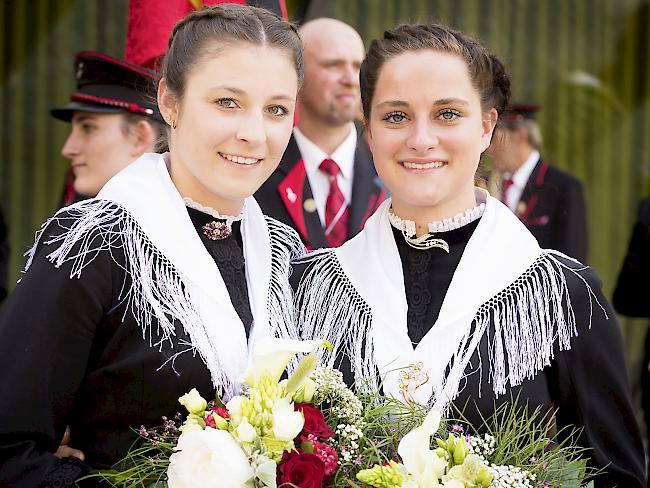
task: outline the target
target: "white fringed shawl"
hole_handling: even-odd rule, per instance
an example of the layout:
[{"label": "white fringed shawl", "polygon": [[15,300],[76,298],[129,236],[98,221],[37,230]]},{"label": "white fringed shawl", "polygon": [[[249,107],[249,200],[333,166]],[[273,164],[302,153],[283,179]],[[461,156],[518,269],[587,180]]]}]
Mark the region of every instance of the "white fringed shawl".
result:
[{"label": "white fringed shawl", "polygon": [[[401,262],[388,217],[391,200],[385,201],[367,222],[362,232],[340,248],[312,253],[302,261],[310,263],[304,274],[297,294],[298,320],[304,337],[317,337],[329,340],[335,348],[349,355],[356,383],[374,389],[378,387],[378,371],[382,380],[384,392],[399,398],[399,369],[422,362],[430,380],[415,392],[415,401],[444,411],[458,394],[461,382],[471,358],[492,321],[497,333],[490,341],[490,380],[496,396],[505,393],[507,386],[519,385],[550,363],[556,342],[561,350],[570,349],[570,339],[578,333],[564,271],[575,273],[587,289],[591,300],[596,299],[588,284],[578,272],[585,267],[573,259],[571,267],[556,258],[556,251],[542,250],[528,230],[502,203],[477,188],[476,193],[478,203],[486,202],[485,213],[469,241],[446,294],[437,321],[414,349],[408,335],[406,300]],[[322,358],[330,366],[335,359],[335,354],[327,354]]]},{"label": "white fringed shawl", "polygon": [[[248,290],[254,321],[248,344],[243,325],[232,303],[218,268],[201,241],[189,217],[182,198],[171,181],[165,155],[145,154],[110,180],[95,199],[83,201],[61,210],[51,220],[73,217],[73,223],[63,235],[47,236],[46,242],[53,250],[46,256],[57,267],[68,261],[72,262],[71,279],[80,276],[83,270],[100,253],[123,246],[126,257],[126,271],[132,279],[130,289],[123,290],[120,299],[127,299],[128,307],[152,348],[175,347],[171,338],[175,333],[174,320],[180,321],[191,340],[183,350],[178,350],[174,356],[189,351],[198,352],[210,371],[214,385],[222,398],[227,399],[238,392],[238,385],[256,341],[267,336],[298,337],[294,321],[293,297],[288,281],[290,271],[289,260],[303,254],[304,249],[297,234],[287,226],[263,215],[254,197],[246,199],[242,230]],[[28,253],[27,271],[48,220],[43,226],[34,246]]]}]

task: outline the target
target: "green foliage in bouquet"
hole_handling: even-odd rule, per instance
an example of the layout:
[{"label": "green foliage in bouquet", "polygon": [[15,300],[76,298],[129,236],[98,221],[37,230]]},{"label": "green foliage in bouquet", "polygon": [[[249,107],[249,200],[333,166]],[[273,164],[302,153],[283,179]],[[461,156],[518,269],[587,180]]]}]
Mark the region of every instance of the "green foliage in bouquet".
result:
[{"label": "green foliage in bouquet", "polygon": [[[416,403],[406,404],[399,400],[374,393],[360,393],[353,395],[345,386],[340,372],[325,368],[314,371],[315,393],[312,401],[323,413],[326,420],[335,432],[333,443],[339,453],[339,469],[327,485],[333,487],[365,487],[390,488],[402,486],[514,487],[518,486],[545,487],[580,487],[586,478],[598,473],[587,471],[586,460],[589,452],[577,446],[578,430],[569,427],[556,432],[554,415],[543,415],[540,407],[531,413],[526,407],[517,407],[519,398],[514,398],[495,409],[494,415],[483,419],[482,425],[470,426],[459,411],[457,421],[449,419],[439,427],[439,415]],[[427,479],[420,479],[409,472],[409,468],[422,470]],[[419,430],[419,443],[412,441]],[[402,459],[401,453],[412,459]],[[439,470],[437,479],[432,473]]]},{"label": "green foliage in bouquet", "polygon": [[[531,474],[530,479],[536,482],[530,486],[541,486],[575,488],[583,487],[584,479],[596,476],[599,472],[587,467],[588,449],[576,445],[581,430],[570,426],[557,430],[555,413],[544,413],[541,406],[531,412],[526,406],[517,407],[519,398],[514,397],[494,409],[494,414],[488,418],[482,418],[482,425],[471,426],[465,433],[470,435],[473,441],[471,450],[483,456],[497,471],[504,466],[516,467]],[[461,424],[470,425],[460,412],[456,425]]]}]

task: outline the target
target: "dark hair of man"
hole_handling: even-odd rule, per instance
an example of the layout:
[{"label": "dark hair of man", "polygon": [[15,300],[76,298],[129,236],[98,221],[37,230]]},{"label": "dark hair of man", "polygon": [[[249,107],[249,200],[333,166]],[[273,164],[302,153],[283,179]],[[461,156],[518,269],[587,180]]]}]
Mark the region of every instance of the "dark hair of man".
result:
[{"label": "dark hair of man", "polygon": [[284,52],[293,63],[298,77],[299,87],[303,78],[303,62],[300,38],[294,26],[267,10],[261,8],[231,4],[225,4],[206,8],[191,13],[176,24],[170,37],[168,51],[163,62],[162,73],[171,92],[178,98],[182,99],[188,74],[204,58],[214,55],[224,48],[240,42],[277,48]]},{"label": "dark hair of man", "polygon": [[493,107],[500,113],[504,111],[510,96],[510,80],[501,61],[476,40],[458,31],[442,25],[432,23],[430,24],[406,24],[384,32],[383,38],[373,40],[360,69],[360,84],[364,116],[367,121],[370,117],[371,105],[380,71],[385,62],[403,53],[424,50],[432,50],[457,55],[466,62],[471,82],[480,94],[482,110],[488,110]]}]

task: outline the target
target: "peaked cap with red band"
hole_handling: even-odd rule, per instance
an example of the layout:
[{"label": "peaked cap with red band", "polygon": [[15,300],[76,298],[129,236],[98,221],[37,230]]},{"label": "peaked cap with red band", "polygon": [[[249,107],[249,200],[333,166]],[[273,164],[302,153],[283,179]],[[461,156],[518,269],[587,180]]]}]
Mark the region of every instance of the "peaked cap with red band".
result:
[{"label": "peaked cap with red band", "polygon": [[527,119],[534,119],[536,112],[542,107],[537,104],[514,103],[509,105],[503,114],[498,118],[504,122],[521,122]]},{"label": "peaked cap with red band", "polygon": [[55,118],[69,122],[76,111],[100,113],[117,113],[124,112],[133,113],[149,117],[160,122],[164,122],[157,106],[156,99],[157,84],[160,78],[159,74],[146,68],[97,52],[81,52],[76,55],[74,65],[77,83],[76,90],[70,97],[71,102],[62,107],[53,109],[51,113]]}]

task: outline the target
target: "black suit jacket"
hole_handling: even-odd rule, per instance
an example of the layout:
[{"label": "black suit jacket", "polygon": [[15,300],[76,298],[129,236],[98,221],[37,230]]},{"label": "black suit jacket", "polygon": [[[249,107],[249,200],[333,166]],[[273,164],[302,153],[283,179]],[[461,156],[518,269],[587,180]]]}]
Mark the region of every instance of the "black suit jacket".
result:
[{"label": "black suit jacket", "polygon": [[586,208],[582,184],[574,177],[551,166],[540,158],[529,178],[516,208],[516,212],[519,218],[537,239],[541,247],[560,251],[582,262],[586,262],[588,245]]},{"label": "black suit jacket", "polygon": [[[329,246],[318,214],[302,157],[294,137],[292,136],[278,168],[254,195],[264,213],[291,226],[297,230],[308,249],[315,249]],[[384,199],[386,195],[376,173],[369,148],[362,136],[358,140],[355,154],[352,195],[348,232],[348,239],[357,234],[363,227],[367,219]]]}]

